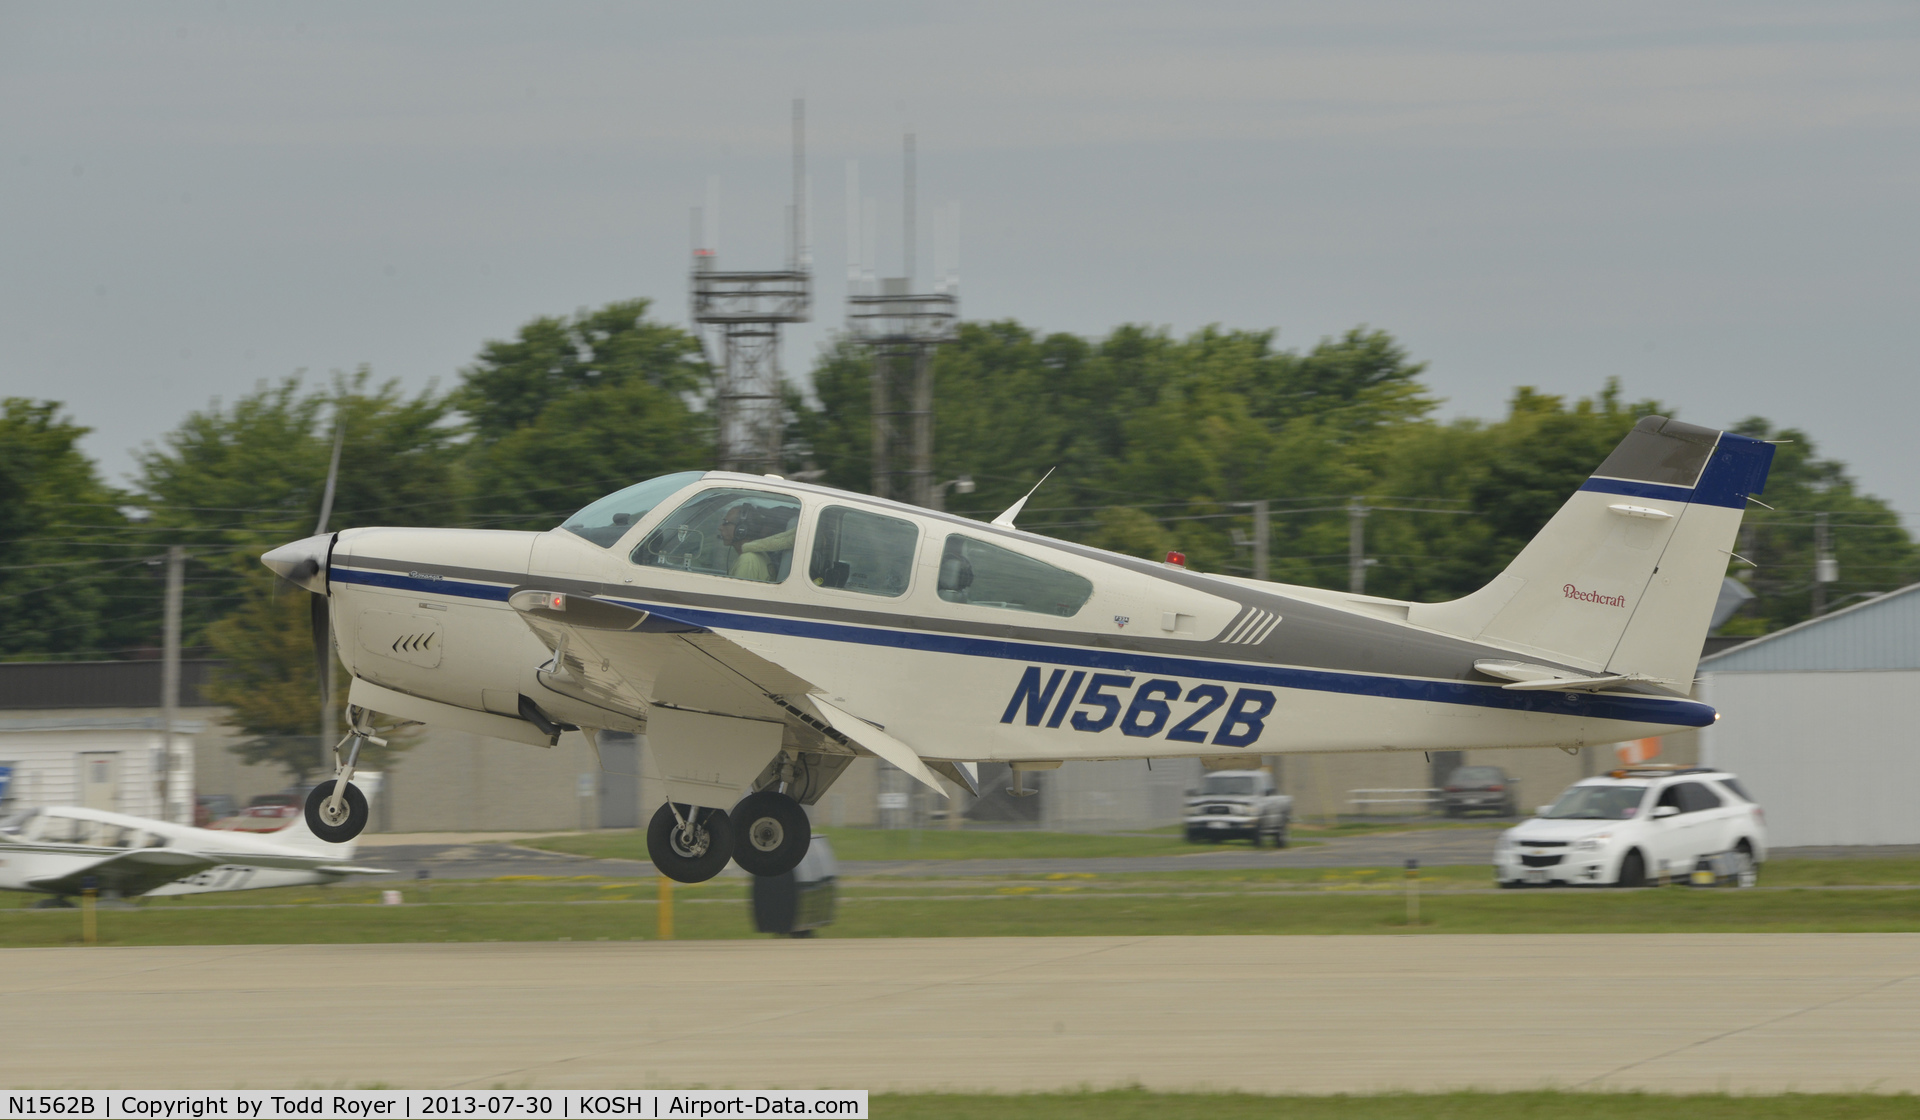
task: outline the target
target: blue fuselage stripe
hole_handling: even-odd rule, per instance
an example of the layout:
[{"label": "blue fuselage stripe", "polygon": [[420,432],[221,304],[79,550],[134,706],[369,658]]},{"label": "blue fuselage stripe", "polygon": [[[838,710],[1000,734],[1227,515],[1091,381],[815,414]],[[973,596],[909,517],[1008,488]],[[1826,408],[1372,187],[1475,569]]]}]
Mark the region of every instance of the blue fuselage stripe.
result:
[{"label": "blue fuselage stripe", "polygon": [[[1696,701],[1552,691],[1513,691],[1490,685],[1168,656],[1142,652],[1023,642],[917,630],[900,630],[796,618],[721,611],[608,598],[612,601],[704,629],[730,629],[866,645],[1150,675],[1179,676],[1242,684],[1451,704],[1564,716],[1680,726],[1704,726],[1714,721],[1714,708]],[[507,586],[352,569],[335,564],[328,576],[334,581],[426,593],[504,602],[512,590]]]}]

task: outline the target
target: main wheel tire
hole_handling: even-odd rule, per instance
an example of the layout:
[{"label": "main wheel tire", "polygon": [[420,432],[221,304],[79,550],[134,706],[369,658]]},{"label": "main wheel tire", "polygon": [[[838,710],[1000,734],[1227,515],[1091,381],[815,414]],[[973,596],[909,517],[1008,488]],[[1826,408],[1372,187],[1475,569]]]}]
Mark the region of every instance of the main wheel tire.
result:
[{"label": "main wheel tire", "polygon": [[672,805],[663,804],[652,818],[647,831],[647,845],[650,858],[659,873],[682,883],[706,882],[723,870],[733,853],[733,834],[728,814],[724,810],[681,805],[677,807],[690,823],[689,834],[684,834]]},{"label": "main wheel tire", "polygon": [[1735,885],[1740,888],[1748,888],[1757,885],[1757,878],[1759,871],[1759,863],[1754,859],[1751,845],[1743,838],[1735,848],[1735,854],[1739,862],[1739,867],[1736,873]]},{"label": "main wheel tire", "polygon": [[1647,886],[1644,856],[1637,850],[1632,850],[1624,857],[1615,885],[1622,888],[1635,888]]},{"label": "main wheel tire", "polygon": [[1264,847],[1267,833],[1263,824],[1256,822],[1251,839],[1252,847],[1257,850]]},{"label": "main wheel tire", "polygon": [[791,870],[805,857],[810,845],[811,824],[803,807],[789,795],[772,790],[761,790],[742,799],[731,812],[733,835],[733,860],[744,870],[756,876],[775,876]]},{"label": "main wheel tire", "polygon": [[1290,821],[1283,820],[1274,836],[1274,848],[1283,849],[1290,847]]},{"label": "main wheel tire", "polygon": [[319,784],[310,791],[304,806],[305,821],[310,831],[321,840],[330,843],[343,843],[354,839],[363,831],[369,821],[369,809],[364,794],[349,781],[343,799],[344,804],[337,810],[330,810],[327,804],[334,791],[335,780],[330,779]]}]

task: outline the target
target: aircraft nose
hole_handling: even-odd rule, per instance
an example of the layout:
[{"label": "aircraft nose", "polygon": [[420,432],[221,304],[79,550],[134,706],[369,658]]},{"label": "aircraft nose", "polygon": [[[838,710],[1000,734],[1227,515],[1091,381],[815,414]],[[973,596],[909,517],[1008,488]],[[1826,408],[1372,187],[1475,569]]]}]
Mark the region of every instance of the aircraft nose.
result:
[{"label": "aircraft nose", "polygon": [[281,546],[265,553],[261,558],[263,564],[285,579],[314,593],[326,595],[326,576],[327,560],[334,534],[328,533],[313,536]]}]

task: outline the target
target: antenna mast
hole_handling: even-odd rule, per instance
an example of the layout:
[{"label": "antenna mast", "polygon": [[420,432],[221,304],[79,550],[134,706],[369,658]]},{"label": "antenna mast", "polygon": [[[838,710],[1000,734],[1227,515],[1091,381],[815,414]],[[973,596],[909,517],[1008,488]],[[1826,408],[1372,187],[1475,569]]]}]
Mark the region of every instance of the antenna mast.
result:
[{"label": "antenna mast", "polygon": [[809,321],[811,305],[810,247],[807,243],[805,209],[804,100],[793,102],[793,178],[786,269],[777,271],[727,272],[718,269],[718,181],[711,180],[700,226],[703,244],[695,246],[690,281],[692,315],[711,364],[720,371],[715,406],[719,468],[750,473],[778,472],[781,465],[784,422],[783,381],[779,364],[779,329],[782,324]]},{"label": "antenna mast", "polygon": [[[849,331],[865,346],[871,359],[872,489],[874,494],[938,509],[942,491],[933,478],[933,359],[938,346],[955,338],[958,312],[957,284],[937,283],[931,292],[915,292],[917,224],[916,142],[909,132],[904,143],[903,209],[903,276],[880,279],[877,285],[849,286],[847,318]],[[862,261],[871,261],[873,251],[870,209],[862,208],[863,244],[859,249]],[[854,212],[858,189],[850,164],[849,216]]]}]

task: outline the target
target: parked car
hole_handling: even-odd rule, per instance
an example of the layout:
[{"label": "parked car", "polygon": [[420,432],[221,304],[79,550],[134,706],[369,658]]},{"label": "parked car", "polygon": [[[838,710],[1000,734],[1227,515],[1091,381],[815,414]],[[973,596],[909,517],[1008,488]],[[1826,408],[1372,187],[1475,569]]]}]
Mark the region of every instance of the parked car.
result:
[{"label": "parked car", "polygon": [[1633,887],[1685,880],[1701,860],[1725,855],[1738,885],[1752,886],[1767,855],[1764,812],[1730,772],[1701,767],[1645,766],[1618,770],[1574,784],[1536,816],[1504,832],[1494,851],[1495,877],[1502,887],[1576,885]]},{"label": "parked car", "polygon": [[1474,811],[1490,811],[1499,816],[1514,816],[1518,813],[1517,784],[1498,766],[1464,766],[1455,769],[1444,781],[1442,791],[1442,804],[1446,817],[1458,817]]},{"label": "parked car", "polygon": [[1257,848],[1270,841],[1276,849],[1289,846],[1292,797],[1278,792],[1273,775],[1265,770],[1218,770],[1207,773],[1201,786],[1187,791],[1185,830],[1187,841],[1216,843],[1235,838],[1249,838]]},{"label": "parked car", "polygon": [[237,806],[235,800],[232,796],[222,794],[196,795],[194,826],[205,828],[214,822],[231,816],[235,813]]}]

